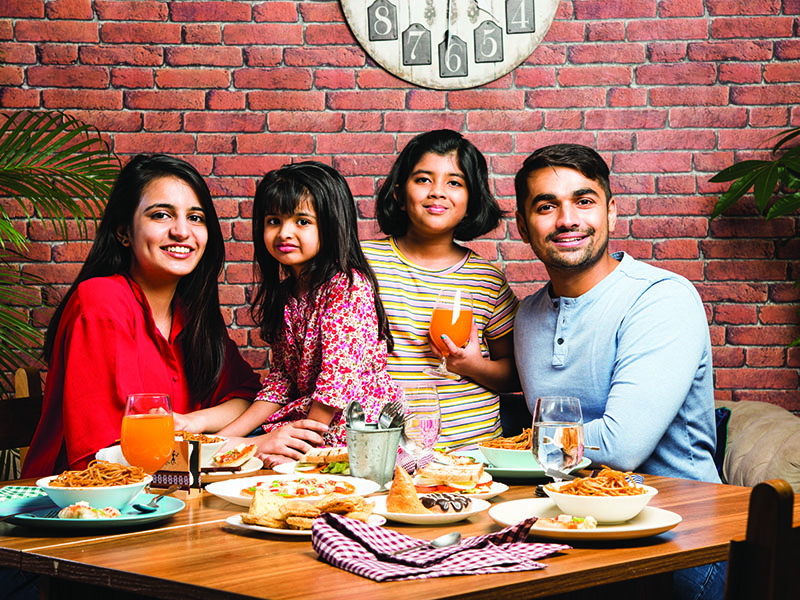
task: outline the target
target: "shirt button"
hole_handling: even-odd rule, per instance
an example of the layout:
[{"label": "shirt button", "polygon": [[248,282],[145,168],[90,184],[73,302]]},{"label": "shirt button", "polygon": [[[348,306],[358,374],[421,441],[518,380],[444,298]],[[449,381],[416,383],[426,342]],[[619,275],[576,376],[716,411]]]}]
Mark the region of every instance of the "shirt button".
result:
[{"label": "shirt button", "polygon": [[557,344],[560,345],[562,345],[564,343],[564,339],[562,338],[558,338],[557,340]]},{"label": "shirt button", "polygon": [[173,376],[173,381],[176,382],[178,381],[178,376]]}]

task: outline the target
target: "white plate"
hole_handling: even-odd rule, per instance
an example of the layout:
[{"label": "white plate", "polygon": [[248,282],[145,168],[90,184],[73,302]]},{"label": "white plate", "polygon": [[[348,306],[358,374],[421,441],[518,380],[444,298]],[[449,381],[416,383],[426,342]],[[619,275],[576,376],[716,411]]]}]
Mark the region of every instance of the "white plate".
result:
[{"label": "white plate", "polygon": [[[311,530],[297,530],[273,528],[243,523],[241,519],[243,513],[238,513],[227,518],[225,522],[232,526],[249,530],[282,535],[307,537],[311,535]],[[376,514],[371,514],[368,520],[368,524],[378,526],[385,524],[386,518]]]},{"label": "white plate", "polygon": [[[484,462],[486,471],[494,477],[512,479],[549,478],[541,468],[505,468],[495,467],[487,462],[479,450],[465,450],[458,452],[458,455],[465,456],[472,458],[479,462]],[[566,470],[569,472],[587,467],[591,464],[591,460],[584,456],[580,463],[572,469]]]},{"label": "white plate", "polygon": [[[624,524],[598,525],[596,529],[588,530],[575,530],[548,528],[537,528],[535,523],[528,536],[568,541],[573,540],[605,540],[630,539],[653,536],[672,529],[682,521],[682,517],[674,512],[647,506],[634,518]],[[496,504],[489,510],[489,516],[497,523],[503,526],[510,526],[532,516],[551,518],[558,516],[561,512],[550,498],[534,498],[510,501]]]},{"label": "white plate", "polygon": [[280,474],[292,474],[296,473],[295,468],[299,461],[290,461],[283,463],[277,464],[272,466],[271,469]]},{"label": "white plate", "polygon": [[419,524],[434,525],[451,523],[463,520],[486,510],[491,506],[487,501],[472,497],[472,501],[470,505],[467,509],[460,512],[437,513],[425,514],[392,513],[386,510],[386,500],[387,496],[379,496],[374,498],[375,506],[374,512],[385,517],[390,520],[403,523],[414,524]]},{"label": "white plate", "polygon": [[[251,496],[242,495],[241,490],[261,482],[295,480],[299,478],[310,478],[348,482],[355,487],[354,494],[364,496],[379,490],[379,485],[375,482],[364,479],[342,476],[315,474],[310,475],[296,474],[280,474],[278,475],[267,475],[230,479],[222,481],[214,482],[206,486],[205,490],[229,502],[242,506],[249,507],[252,500]],[[313,501],[319,500],[322,496],[312,496],[303,498],[294,498],[298,500]]]},{"label": "white plate", "polygon": [[210,472],[201,474],[201,483],[205,484],[206,483],[231,479],[233,477],[255,472],[263,468],[263,464],[262,460],[256,457],[251,457],[238,471],[224,470]]},{"label": "white plate", "polygon": [[507,485],[501,482],[493,481],[488,491],[480,493],[470,494],[464,494],[468,497],[472,499],[478,499],[487,500],[495,497],[501,494],[509,489]]}]

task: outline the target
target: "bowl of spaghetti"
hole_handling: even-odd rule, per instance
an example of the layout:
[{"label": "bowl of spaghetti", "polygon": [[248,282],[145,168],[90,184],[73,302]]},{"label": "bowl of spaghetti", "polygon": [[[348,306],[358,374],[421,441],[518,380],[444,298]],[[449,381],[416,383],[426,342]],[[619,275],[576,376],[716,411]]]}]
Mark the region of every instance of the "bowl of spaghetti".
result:
[{"label": "bowl of spaghetti", "polygon": [[175,431],[175,440],[195,441],[199,443],[200,453],[200,468],[206,468],[214,466],[213,459],[214,455],[221,450],[223,446],[227,443],[228,439],[224,437],[213,435],[191,433],[184,431]]},{"label": "bowl of spaghetti", "polygon": [[46,477],[38,480],[35,484],[45,491],[54,503],[62,509],[80,501],[85,501],[95,508],[111,507],[121,509],[132,503],[152,479],[140,468],[102,461],[92,460],[84,471],[66,471],[58,475]]},{"label": "bowl of spaghetti", "polygon": [[478,443],[479,451],[491,466],[504,469],[541,469],[532,453],[531,446],[531,429],[527,428],[519,435],[511,437],[502,437]]},{"label": "bowl of spaghetti", "polygon": [[604,468],[595,477],[578,478],[572,481],[558,482],[545,485],[544,490],[548,495],[564,513],[580,517],[593,516],[600,524],[618,523],[625,522],[637,516],[657,493],[657,489],[650,486],[634,483],[627,473]]}]

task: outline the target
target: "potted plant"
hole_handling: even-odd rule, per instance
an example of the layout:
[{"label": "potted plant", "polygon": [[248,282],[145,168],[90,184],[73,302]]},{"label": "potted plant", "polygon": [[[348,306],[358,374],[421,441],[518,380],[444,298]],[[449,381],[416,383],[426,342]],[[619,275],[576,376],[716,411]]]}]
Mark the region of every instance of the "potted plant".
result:
[{"label": "potted plant", "polygon": [[[779,133],[771,138],[779,138],[773,147],[770,160],[744,160],[724,169],[711,178],[710,182],[732,182],[726,191],[720,196],[711,215],[712,219],[720,215],[743,197],[752,189],[756,207],[759,213],[768,220],[790,215],[800,208],[800,145],[786,149],[786,144],[800,135],[800,127],[794,127]],[[800,344],[800,337],[792,342],[792,346]],[[795,287],[800,286],[800,277],[795,282]]]}]

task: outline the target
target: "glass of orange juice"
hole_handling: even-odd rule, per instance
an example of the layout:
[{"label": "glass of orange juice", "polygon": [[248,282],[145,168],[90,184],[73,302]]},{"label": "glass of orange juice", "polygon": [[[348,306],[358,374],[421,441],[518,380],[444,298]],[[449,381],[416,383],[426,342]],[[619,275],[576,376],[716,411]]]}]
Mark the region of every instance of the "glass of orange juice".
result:
[{"label": "glass of orange juice", "polygon": [[456,380],[461,376],[448,371],[446,364],[448,350],[441,336],[446,334],[456,346],[464,346],[469,339],[472,325],[473,316],[472,297],[470,293],[459,289],[446,289],[439,294],[434,305],[429,326],[429,332],[431,341],[442,354],[440,364],[434,368],[423,369],[425,373],[433,376]]},{"label": "glass of orange juice", "polygon": [[174,428],[173,415],[169,396],[165,394],[149,393],[137,393],[128,395],[121,430],[121,449],[125,458],[131,465],[140,467],[149,473],[153,473],[162,467],[171,456],[174,443]]}]

